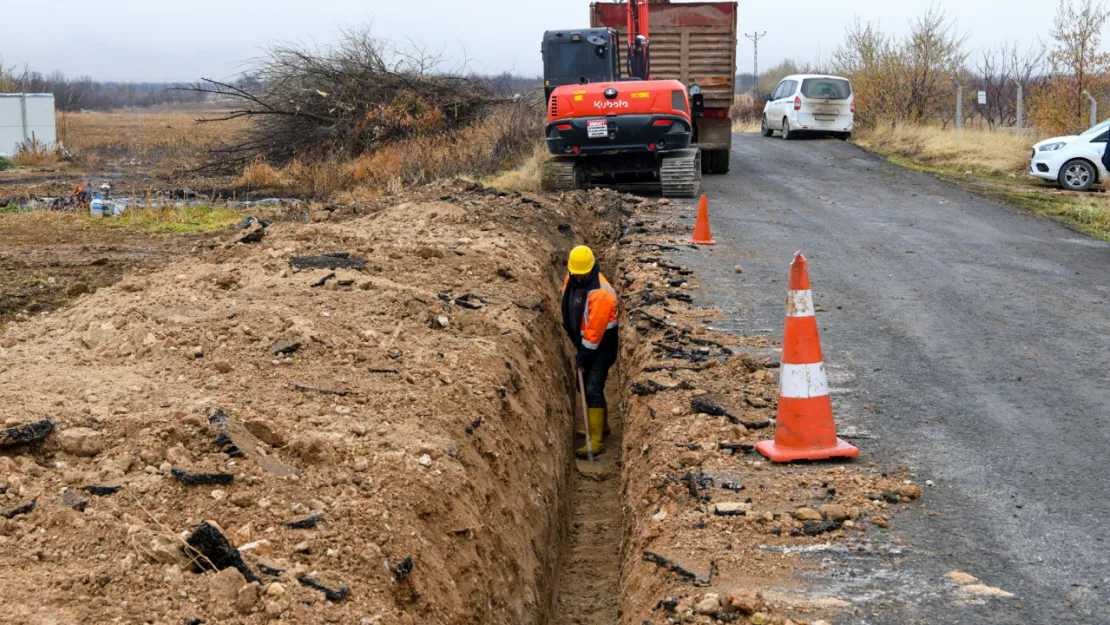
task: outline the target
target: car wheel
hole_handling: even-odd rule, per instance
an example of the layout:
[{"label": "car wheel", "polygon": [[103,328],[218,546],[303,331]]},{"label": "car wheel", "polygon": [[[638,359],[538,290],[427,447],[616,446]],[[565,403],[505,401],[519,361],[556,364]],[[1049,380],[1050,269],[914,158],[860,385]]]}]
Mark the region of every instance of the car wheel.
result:
[{"label": "car wheel", "polygon": [[848,141],[851,139],[852,133],[850,132],[843,132],[845,133],[840,133],[836,136],[842,141]]},{"label": "car wheel", "polygon": [[786,140],[790,140],[794,138],[793,133],[790,128],[789,122],[788,118],[784,118],[782,124],[782,139]]},{"label": "car wheel", "polygon": [[770,128],[767,122],[767,118],[765,113],[762,118],[761,127],[761,132],[762,136],[767,137],[771,137],[774,131]]},{"label": "car wheel", "polygon": [[1093,165],[1085,160],[1076,159],[1068,162],[1061,168],[1058,180],[1062,187],[1068,190],[1075,191],[1086,191],[1096,182],[1097,174]]}]

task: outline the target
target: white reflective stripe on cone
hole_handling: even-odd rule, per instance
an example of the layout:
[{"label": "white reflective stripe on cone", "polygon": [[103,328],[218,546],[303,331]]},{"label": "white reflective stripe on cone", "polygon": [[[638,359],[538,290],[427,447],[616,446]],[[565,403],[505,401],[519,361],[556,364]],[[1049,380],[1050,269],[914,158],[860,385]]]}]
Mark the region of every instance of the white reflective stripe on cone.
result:
[{"label": "white reflective stripe on cone", "polygon": [[787,317],[810,317],[815,315],[811,290],[788,290],[787,307]]},{"label": "white reflective stripe on cone", "polygon": [[781,384],[780,397],[795,398],[805,399],[819,397],[828,395],[829,391],[826,373],[822,362],[811,364],[792,364],[782,363],[781,368]]}]

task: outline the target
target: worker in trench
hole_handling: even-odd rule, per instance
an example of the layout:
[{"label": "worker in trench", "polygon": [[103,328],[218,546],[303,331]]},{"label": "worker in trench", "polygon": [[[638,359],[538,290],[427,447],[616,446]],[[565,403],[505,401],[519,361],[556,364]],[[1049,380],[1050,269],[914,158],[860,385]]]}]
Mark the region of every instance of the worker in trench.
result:
[{"label": "worker in trench", "polygon": [[[568,273],[564,282],[562,305],[563,327],[577,350],[576,365],[583,371],[590,441],[594,455],[604,452],[603,436],[609,434],[605,388],[609,369],[615,362],[618,351],[618,305],[616,293],[600,270],[591,248],[579,245],[571,251],[568,261]],[[587,447],[576,450],[579,457],[587,456]]]}]

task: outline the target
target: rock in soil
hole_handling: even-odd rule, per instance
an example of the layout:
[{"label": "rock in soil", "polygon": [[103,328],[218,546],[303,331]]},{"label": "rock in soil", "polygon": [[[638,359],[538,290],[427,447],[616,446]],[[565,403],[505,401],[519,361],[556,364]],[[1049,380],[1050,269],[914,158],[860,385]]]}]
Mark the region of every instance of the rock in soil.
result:
[{"label": "rock in soil", "polygon": [[72,455],[82,457],[91,457],[100,453],[104,448],[103,436],[95,430],[85,427],[75,427],[60,431],[56,437],[57,442],[63,451]]}]

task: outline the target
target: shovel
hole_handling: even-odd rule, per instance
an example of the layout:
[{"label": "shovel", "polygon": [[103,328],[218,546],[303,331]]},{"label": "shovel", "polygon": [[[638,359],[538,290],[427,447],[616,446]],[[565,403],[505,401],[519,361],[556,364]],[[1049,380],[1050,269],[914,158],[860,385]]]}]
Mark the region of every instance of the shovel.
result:
[{"label": "shovel", "polygon": [[585,424],[586,442],[586,446],[588,459],[589,463],[594,461],[593,452],[590,434],[590,427],[588,415],[588,408],[584,388],[584,377],[581,368],[576,368],[578,381],[579,395],[580,401],[583,411],[583,416]]}]

